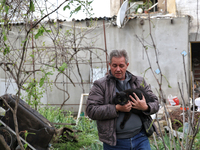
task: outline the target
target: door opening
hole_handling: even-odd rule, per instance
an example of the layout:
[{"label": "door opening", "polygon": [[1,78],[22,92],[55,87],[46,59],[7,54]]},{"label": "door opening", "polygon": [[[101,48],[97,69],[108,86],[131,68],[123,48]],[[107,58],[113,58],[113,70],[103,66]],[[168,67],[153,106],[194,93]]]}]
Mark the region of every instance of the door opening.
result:
[{"label": "door opening", "polygon": [[191,53],[192,55],[191,60],[192,58],[191,63],[191,65],[194,78],[194,99],[198,97],[200,97],[200,43],[191,43]]}]

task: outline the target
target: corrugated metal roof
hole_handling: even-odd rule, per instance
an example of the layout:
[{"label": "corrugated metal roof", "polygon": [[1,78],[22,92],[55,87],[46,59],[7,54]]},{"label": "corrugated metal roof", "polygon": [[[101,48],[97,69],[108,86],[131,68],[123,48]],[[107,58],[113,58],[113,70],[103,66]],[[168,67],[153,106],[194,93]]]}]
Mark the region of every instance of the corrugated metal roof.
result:
[{"label": "corrugated metal roof", "polygon": [[[150,18],[172,18],[176,17],[175,15],[171,14],[164,14],[156,12],[148,14],[143,13],[141,14],[128,14],[126,17],[126,22],[128,22],[128,20],[139,18],[147,19],[150,15]],[[88,18],[90,17],[83,19],[72,19],[72,21],[78,22],[93,20],[102,20],[111,21],[115,21],[117,17],[115,14],[113,17],[105,17],[107,16],[101,17],[92,17]],[[65,20],[67,19],[50,19],[43,22],[52,22],[50,23],[55,22],[64,22],[68,21],[66,22],[72,22],[70,21]],[[9,22],[10,25],[22,25],[26,23],[21,21],[19,22]]]},{"label": "corrugated metal roof", "polygon": [[[79,22],[83,21],[94,20],[104,20],[108,21],[111,20],[116,19],[116,16],[110,17],[108,17],[104,16],[106,17],[94,17],[82,19],[75,19],[77,20],[73,19],[71,20],[74,21]],[[52,22],[50,23],[57,22],[63,22],[67,21],[68,22],[72,22],[70,21],[65,20],[67,19],[50,19],[43,22]],[[22,25],[26,23],[27,22],[23,22],[21,21],[19,22],[9,22],[10,25]],[[0,24],[2,24],[1,22]],[[29,23],[30,25],[30,22]]]}]

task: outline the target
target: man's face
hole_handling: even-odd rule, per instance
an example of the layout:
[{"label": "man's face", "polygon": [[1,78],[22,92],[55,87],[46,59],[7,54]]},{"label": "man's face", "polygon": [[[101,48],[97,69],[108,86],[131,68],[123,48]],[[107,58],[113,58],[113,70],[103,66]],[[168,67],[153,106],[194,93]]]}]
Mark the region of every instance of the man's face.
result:
[{"label": "man's face", "polygon": [[125,75],[127,68],[129,64],[128,62],[126,65],[125,61],[125,58],[123,57],[117,58],[119,57],[113,57],[111,63],[109,63],[112,75],[116,78],[120,80],[125,80]]}]

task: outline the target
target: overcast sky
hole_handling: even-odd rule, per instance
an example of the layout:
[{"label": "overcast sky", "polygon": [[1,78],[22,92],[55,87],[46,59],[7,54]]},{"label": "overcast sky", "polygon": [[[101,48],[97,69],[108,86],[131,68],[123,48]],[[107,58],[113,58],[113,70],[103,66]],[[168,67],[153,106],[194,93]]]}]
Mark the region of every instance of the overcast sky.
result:
[{"label": "overcast sky", "polygon": [[[105,16],[110,17],[110,0],[94,0],[92,4],[93,11],[94,15],[91,17],[103,17]],[[78,14],[74,14],[70,19],[69,17],[70,13],[68,12],[70,12],[67,8],[64,12],[63,9],[63,7],[66,5],[63,5],[59,10],[58,12],[51,15],[52,20],[53,19],[56,19],[58,17],[59,19],[63,19],[70,20],[73,18],[78,19],[84,19],[86,18],[86,14],[85,13],[80,11]],[[49,0],[49,5],[51,2],[51,5],[54,4],[55,8],[61,3],[64,1],[62,0]],[[50,8],[48,9],[54,9],[52,8],[48,7]]]}]

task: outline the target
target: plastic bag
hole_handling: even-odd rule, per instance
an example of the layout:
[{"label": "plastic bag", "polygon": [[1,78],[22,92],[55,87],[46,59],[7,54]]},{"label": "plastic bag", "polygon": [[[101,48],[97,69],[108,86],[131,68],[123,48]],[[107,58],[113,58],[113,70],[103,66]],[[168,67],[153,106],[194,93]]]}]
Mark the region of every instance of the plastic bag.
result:
[{"label": "plastic bag", "polygon": [[177,96],[172,96],[171,93],[168,97],[168,100],[171,106],[179,105],[179,100]]}]

